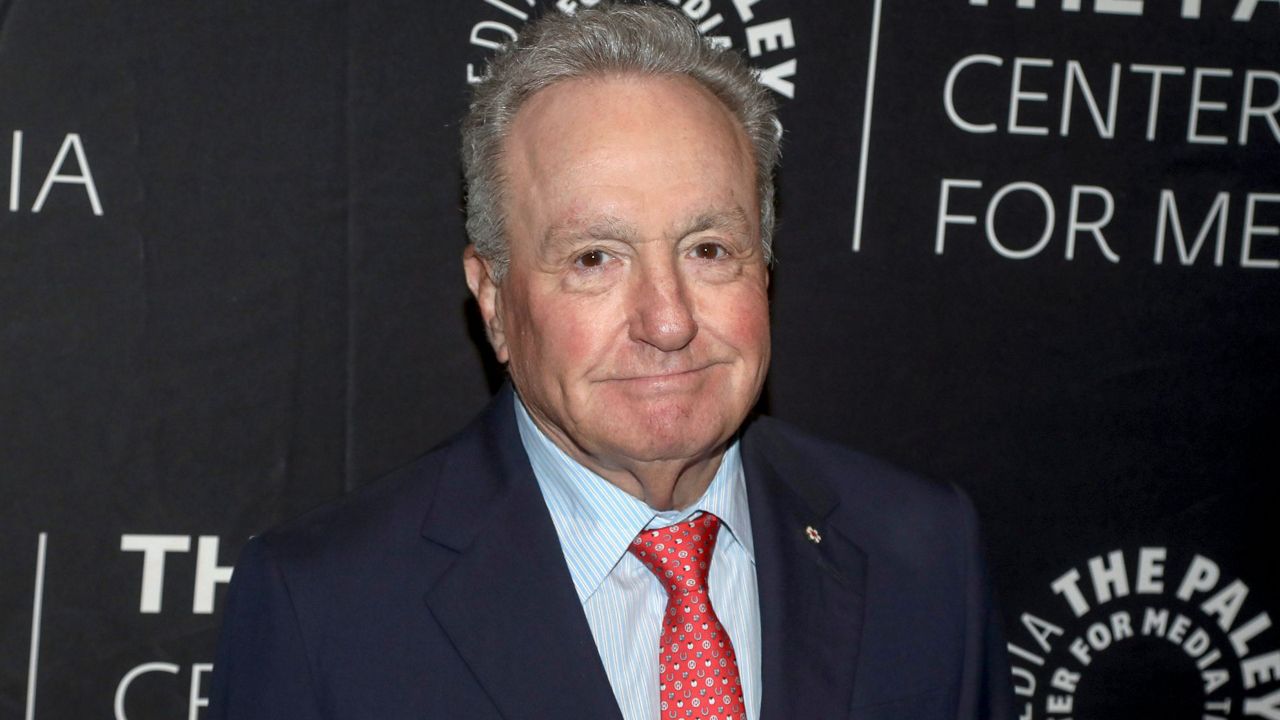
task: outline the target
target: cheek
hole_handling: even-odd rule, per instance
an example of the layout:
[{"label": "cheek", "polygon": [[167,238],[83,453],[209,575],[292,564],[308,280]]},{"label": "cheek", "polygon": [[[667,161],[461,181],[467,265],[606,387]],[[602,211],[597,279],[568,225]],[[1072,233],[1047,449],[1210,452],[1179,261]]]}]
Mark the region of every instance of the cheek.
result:
[{"label": "cheek", "polygon": [[527,390],[532,388],[531,381],[537,383],[535,373],[546,368],[548,364],[543,356],[545,352],[540,339],[547,337],[547,328],[541,327],[539,317],[527,294],[516,296],[511,292],[503,308],[503,327],[509,359],[508,369],[518,385]]},{"label": "cheek", "polygon": [[769,309],[766,300],[760,298],[749,311],[742,313],[740,324],[741,332],[755,344],[767,347],[770,340],[770,328]]},{"label": "cheek", "polygon": [[716,315],[722,338],[734,346],[745,356],[767,356],[769,351],[770,335],[770,328],[767,299],[763,292],[753,290],[717,298]]},{"label": "cheek", "polygon": [[595,368],[607,353],[614,339],[612,316],[608,305],[597,300],[588,302],[575,298],[568,300],[562,297],[552,302],[535,302],[530,305],[521,339],[527,357],[539,366],[532,369],[544,375],[580,376]]}]

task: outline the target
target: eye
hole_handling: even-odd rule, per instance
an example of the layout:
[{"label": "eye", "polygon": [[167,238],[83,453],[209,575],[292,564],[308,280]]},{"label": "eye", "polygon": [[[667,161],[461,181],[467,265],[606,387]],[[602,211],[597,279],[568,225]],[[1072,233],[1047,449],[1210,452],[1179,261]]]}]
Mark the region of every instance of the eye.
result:
[{"label": "eye", "polygon": [[721,244],[709,242],[704,242],[695,246],[692,251],[692,256],[697,259],[704,260],[717,260],[722,259],[728,255],[728,251]]},{"label": "eye", "polygon": [[580,267],[587,268],[595,268],[603,266],[612,256],[606,251],[595,249],[584,253],[575,260],[575,264]]}]

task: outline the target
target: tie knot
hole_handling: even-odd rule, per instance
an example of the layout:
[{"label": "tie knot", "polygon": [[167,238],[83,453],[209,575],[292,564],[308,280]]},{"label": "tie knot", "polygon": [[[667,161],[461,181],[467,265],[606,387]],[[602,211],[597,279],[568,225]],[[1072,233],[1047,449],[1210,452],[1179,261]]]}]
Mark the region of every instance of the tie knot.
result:
[{"label": "tie knot", "polygon": [[709,513],[703,513],[687,521],[667,527],[643,531],[633,540],[628,550],[656,575],[670,595],[706,592],[706,579],[720,524],[719,518]]}]

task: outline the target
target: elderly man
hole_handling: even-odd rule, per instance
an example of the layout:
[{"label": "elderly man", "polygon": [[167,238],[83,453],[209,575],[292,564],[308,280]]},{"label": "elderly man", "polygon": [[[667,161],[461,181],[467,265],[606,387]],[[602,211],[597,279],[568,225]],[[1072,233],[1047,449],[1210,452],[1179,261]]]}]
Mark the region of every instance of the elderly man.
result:
[{"label": "elderly man", "polygon": [[763,418],[746,419],[761,390],[769,360],[768,290],[773,186],[779,131],[769,98],[738,55],[711,49],[680,14],[660,7],[618,5],[540,20],[493,63],[473,102],[464,135],[469,237],[463,265],[496,356],[509,368],[510,383],[472,425],[447,444],[363,491],[250,542],[237,566],[216,666],[211,712],[215,718],[722,718],[981,718],[1009,716],[1008,671],[984,575],[973,511],[962,496]]}]

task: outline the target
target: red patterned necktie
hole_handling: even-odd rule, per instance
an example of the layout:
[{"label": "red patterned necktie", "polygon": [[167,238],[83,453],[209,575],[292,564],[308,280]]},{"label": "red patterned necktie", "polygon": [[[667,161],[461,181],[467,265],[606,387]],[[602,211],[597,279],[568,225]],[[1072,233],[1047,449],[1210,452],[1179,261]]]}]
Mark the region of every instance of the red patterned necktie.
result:
[{"label": "red patterned necktie", "polygon": [[668,593],[659,651],[660,719],[698,718],[708,720],[745,720],[746,716],[737,661],[729,636],[711,607],[707,584],[708,571],[721,521],[714,515],[705,513],[686,522],[640,533],[628,550],[656,575]]}]

